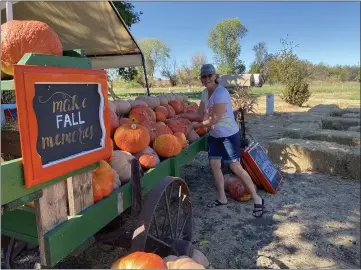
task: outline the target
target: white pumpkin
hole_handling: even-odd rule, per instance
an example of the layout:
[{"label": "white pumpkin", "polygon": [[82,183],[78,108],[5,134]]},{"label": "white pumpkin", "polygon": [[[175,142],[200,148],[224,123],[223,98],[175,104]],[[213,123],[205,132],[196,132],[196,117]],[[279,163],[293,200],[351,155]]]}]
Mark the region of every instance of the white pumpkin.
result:
[{"label": "white pumpkin", "polygon": [[131,162],[134,157],[131,153],[124,151],[119,150],[115,150],[109,162],[109,163],[119,176],[119,180],[122,182],[127,182],[130,180],[131,176]]},{"label": "white pumpkin", "polygon": [[128,114],[131,109],[131,105],[128,101],[124,100],[115,100],[114,102],[116,106],[116,113],[119,115],[124,115]]}]

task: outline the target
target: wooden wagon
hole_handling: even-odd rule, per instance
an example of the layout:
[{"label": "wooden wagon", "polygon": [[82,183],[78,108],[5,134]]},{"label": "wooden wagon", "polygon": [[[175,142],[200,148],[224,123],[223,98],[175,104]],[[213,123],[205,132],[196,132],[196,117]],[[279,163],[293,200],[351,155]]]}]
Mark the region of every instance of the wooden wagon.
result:
[{"label": "wooden wagon", "polygon": [[[46,267],[54,267],[57,263],[76,250],[92,240],[120,245],[132,251],[141,250],[158,253],[163,256],[170,254],[192,256],[192,206],[190,192],[185,181],[179,178],[180,168],[191,161],[199,152],[207,150],[206,135],[192,143],[177,156],[163,160],[153,169],[142,171],[137,160],[133,158],[131,181],[114,190],[110,195],[95,203],[93,199],[92,184],[92,170],[99,165],[99,160],[70,172],[28,187],[25,186],[23,159],[19,158],[1,163],[1,235],[10,239],[6,251],[5,261],[7,268],[11,268],[11,262],[19,252],[17,242],[28,243],[39,246],[41,264]],[[39,20],[45,22],[58,32],[65,49],[63,56],[25,54],[17,65],[70,68],[89,70],[144,65],[144,56],[111,2],[38,2],[18,2],[12,6],[14,19],[25,20]],[[20,134],[13,135],[10,149],[18,147],[17,151],[24,152],[19,147],[21,137],[28,135],[23,129]],[[120,219],[127,211],[135,220],[130,228],[122,228]],[[15,91],[14,80],[1,81],[1,91]],[[82,35],[77,29],[95,30],[98,34]],[[72,14],[75,21],[72,25],[67,19],[67,15]],[[2,6],[2,14],[6,10]]]}]

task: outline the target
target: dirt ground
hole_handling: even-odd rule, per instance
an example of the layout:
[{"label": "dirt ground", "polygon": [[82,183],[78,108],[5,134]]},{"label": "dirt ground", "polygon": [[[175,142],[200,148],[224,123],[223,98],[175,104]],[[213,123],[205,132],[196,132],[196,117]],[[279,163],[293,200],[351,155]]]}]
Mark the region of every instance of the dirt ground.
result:
[{"label": "dirt ground", "polygon": [[[293,268],[360,268],[360,183],[352,180],[313,173],[296,174],[286,170],[282,170],[284,180],[277,194],[272,195],[260,190],[259,194],[265,199],[266,211],[262,218],[257,219],[252,216],[253,202],[237,202],[229,198],[229,204],[212,209],[207,208],[207,203],[215,198],[215,189],[207,160],[207,153],[200,153],[193,162],[182,168],[181,177],[185,179],[191,191],[193,206],[193,244],[205,254],[211,263],[210,268],[239,268],[243,269],[256,268],[288,269]],[[276,105],[276,111],[283,111],[272,116],[263,116],[264,107],[260,106],[261,115],[255,115],[247,117],[247,124],[253,137],[266,149],[270,140],[281,138],[281,131],[283,126],[302,116],[309,108],[296,108],[289,106]],[[107,246],[94,245],[76,257],[70,256],[55,267],[60,268],[109,268],[111,262],[123,255],[125,251],[121,249],[112,250]],[[15,260],[15,266],[19,268],[34,268],[35,263],[39,261],[38,251],[27,251]]]}]

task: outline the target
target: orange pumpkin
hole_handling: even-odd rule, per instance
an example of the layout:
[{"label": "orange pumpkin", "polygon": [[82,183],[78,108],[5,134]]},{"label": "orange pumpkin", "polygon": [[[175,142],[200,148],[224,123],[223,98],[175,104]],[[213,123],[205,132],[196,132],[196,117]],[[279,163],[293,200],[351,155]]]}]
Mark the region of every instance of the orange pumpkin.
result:
[{"label": "orange pumpkin", "polygon": [[115,131],[119,126],[119,121],[118,117],[114,111],[112,111],[108,106],[108,113],[110,121],[110,136],[112,137],[114,135]]},{"label": "orange pumpkin", "polygon": [[167,269],[167,267],[162,258],[156,254],[143,252],[134,252],[127,256],[121,258],[112,263],[111,269]]},{"label": "orange pumpkin", "polygon": [[230,194],[234,200],[243,201],[247,201],[251,199],[251,196],[247,189],[241,184],[237,181],[234,181],[228,185],[228,190]]},{"label": "orange pumpkin", "polygon": [[146,108],[148,107],[133,107],[129,113],[129,119],[133,121],[133,122],[137,124],[141,124],[144,122],[149,122],[150,120],[149,113],[148,115]]},{"label": "orange pumpkin", "polygon": [[170,101],[169,104],[170,105],[172,106],[174,110],[176,115],[177,115],[183,112],[183,107],[180,101],[176,100],[172,100],[174,101]]},{"label": "orange pumpkin", "polygon": [[175,111],[171,105],[167,104],[166,105],[162,105],[167,109],[168,113],[168,118],[171,118],[175,116],[175,114],[176,116]]},{"label": "orange pumpkin", "polygon": [[199,106],[198,105],[197,103],[193,102],[192,101],[190,105],[195,109],[193,110],[198,111]]},{"label": "orange pumpkin", "polygon": [[150,153],[143,153],[139,158],[139,162],[141,166],[145,169],[147,169],[155,167],[157,162],[156,160],[156,156]]},{"label": "orange pumpkin", "polygon": [[168,269],[205,269],[205,267],[191,258],[187,256],[180,256],[178,257],[173,255],[169,255],[171,256],[168,256],[163,259],[166,264]]},{"label": "orange pumpkin", "polygon": [[202,136],[206,134],[207,132],[207,128],[205,127],[201,127],[194,130],[196,131],[198,135]]},{"label": "orange pumpkin", "polygon": [[149,117],[149,120],[153,122],[157,121],[156,114],[149,106],[148,108],[147,106],[146,111]]},{"label": "orange pumpkin", "polygon": [[135,124],[126,124],[117,128],[114,135],[114,140],[116,145],[122,150],[131,153],[135,153],[139,152],[143,150],[148,146],[150,142],[150,138],[148,130],[144,126]]},{"label": "orange pumpkin", "polygon": [[173,133],[169,128],[168,126],[164,125],[154,122],[149,122],[141,124],[143,125],[148,129],[150,137],[150,144],[152,144],[157,137],[162,134],[173,134]]},{"label": "orange pumpkin", "polygon": [[11,75],[13,75],[13,65],[18,63],[25,53],[32,53],[54,55],[62,56],[63,52],[63,47],[57,34],[50,26],[43,22],[39,21],[15,20],[11,20],[1,25],[1,68],[4,73]]},{"label": "orange pumpkin", "polygon": [[156,138],[153,144],[153,147],[156,152],[159,156],[167,158],[172,157],[177,155],[181,152],[182,148],[177,137],[171,134],[162,134]]},{"label": "orange pumpkin", "polygon": [[165,118],[169,117],[168,116],[168,111],[166,107],[162,106],[157,106],[154,111],[155,111],[155,113],[159,112],[163,114],[164,114]]},{"label": "orange pumpkin", "polygon": [[179,132],[175,132],[174,135],[175,136],[178,138],[180,145],[181,143],[182,148],[184,148],[188,146],[188,142],[184,133]]},{"label": "orange pumpkin", "polygon": [[173,131],[173,133],[177,132],[181,132],[185,134],[188,132],[187,127],[192,123],[187,119],[183,118],[180,118],[176,119],[168,119],[166,123],[169,128]]},{"label": "orange pumpkin", "polygon": [[102,198],[107,196],[113,191],[113,187],[115,178],[115,172],[107,162],[103,160],[101,160],[99,165],[100,166],[93,170],[92,175],[93,197],[94,202],[101,200]]}]

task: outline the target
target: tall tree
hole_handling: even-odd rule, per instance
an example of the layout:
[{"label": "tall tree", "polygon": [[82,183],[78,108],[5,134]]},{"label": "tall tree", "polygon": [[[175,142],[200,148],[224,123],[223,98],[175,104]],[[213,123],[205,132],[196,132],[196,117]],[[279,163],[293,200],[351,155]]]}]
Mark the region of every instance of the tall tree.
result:
[{"label": "tall tree", "polygon": [[162,76],[163,76],[170,80],[169,81],[172,87],[177,85],[177,63],[175,59],[164,60],[161,66],[161,72]]},{"label": "tall tree", "polygon": [[[132,25],[138,23],[140,20],[140,15],[143,15],[142,11],[136,12],[133,4],[128,2],[122,1],[112,1],[113,4],[122,18],[129,29],[130,29]],[[133,67],[129,67],[131,68],[119,68],[118,71],[119,75],[125,80],[129,81],[134,79],[137,75],[137,69]]]},{"label": "tall tree", "polygon": [[266,43],[262,41],[255,45],[254,44],[253,50],[255,54],[255,60],[252,62],[251,67],[249,72],[252,73],[259,73],[261,76],[263,82],[267,81],[268,76],[267,71],[267,62],[269,59]]},{"label": "tall tree", "polygon": [[207,57],[202,53],[195,53],[191,58],[191,65],[192,79],[198,79],[199,73],[202,66],[203,65],[207,63]]},{"label": "tall tree", "polygon": [[245,68],[243,62],[239,58],[239,56],[241,51],[240,40],[247,34],[248,30],[241,22],[237,17],[232,19],[226,19],[216,24],[215,28],[210,30],[210,35],[208,41],[208,45],[213,51],[215,55],[215,59],[221,73],[240,73]]},{"label": "tall tree", "polygon": [[142,12],[142,11],[139,12],[135,11],[134,6],[133,4],[128,2],[122,1],[112,1],[113,5],[114,5],[118,12],[121,16],[128,28],[129,28],[134,24],[138,23],[140,20],[140,15],[144,14]]},{"label": "tall tree", "polygon": [[144,38],[146,39],[139,40],[138,43],[141,48],[145,58],[145,64],[147,72],[148,81],[150,85],[153,80],[156,69],[159,68],[162,63],[170,57],[170,50],[162,40],[154,38]]}]

